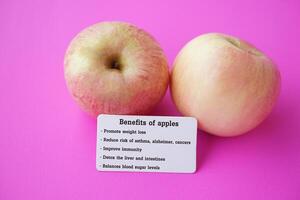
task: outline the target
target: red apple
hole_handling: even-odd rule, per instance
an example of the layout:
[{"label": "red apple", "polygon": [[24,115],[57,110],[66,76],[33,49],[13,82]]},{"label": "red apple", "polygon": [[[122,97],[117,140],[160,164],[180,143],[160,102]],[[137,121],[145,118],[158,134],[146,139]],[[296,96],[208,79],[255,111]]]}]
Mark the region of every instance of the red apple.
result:
[{"label": "red apple", "polygon": [[79,33],[72,41],[65,55],[64,67],[67,86],[71,94],[79,105],[87,112],[95,116],[102,113],[115,114],[143,114],[148,112],[152,108],[161,100],[165,93],[168,85],[169,75],[166,58],[158,43],[149,34],[133,25],[122,22],[104,22],[90,26]]},{"label": "red apple", "polygon": [[174,64],[171,79],[171,90],[173,99],[179,111],[185,115],[196,117],[198,121],[199,128],[214,135],[223,136],[234,136],[246,133],[261,123],[270,113],[277,99],[280,89],[280,74],[273,61],[260,51],[250,44],[240,39],[227,35],[215,33],[211,33],[197,37],[184,46],[176,58]]}]

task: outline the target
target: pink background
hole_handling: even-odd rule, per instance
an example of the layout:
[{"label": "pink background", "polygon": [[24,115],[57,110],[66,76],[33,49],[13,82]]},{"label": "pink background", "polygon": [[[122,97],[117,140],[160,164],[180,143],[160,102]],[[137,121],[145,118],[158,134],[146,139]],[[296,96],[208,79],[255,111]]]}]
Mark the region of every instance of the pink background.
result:
[{"label": "pink background", "polygon": [[[88,199],[173,199],[300,199],[300,41],[300,2],[296,0],[217,1],[213,0],[199,1],[176,1],[164,2],[160,0],[144,1],[121,1],[109,0],[103,1],[71,0],[67,1],[55,0],[48,1],[30,0],[19,1],[13,0],[0,0],[0,87],[1,91],[0,104],[0,200],[17,199],[52,199]],[[199,34],[210,32],[221,32],[234,35],[246,39],[268,54],[278,65],[282,74],[282,91],[278,103],[270,117],[257,128],[246,135],[234,138],[221,138],[199,133],[198,146],[198,171],[194,174],[124,173],[98,173],[95,168],[96,121],[81,111],[68,94],[63,75],[63,59],[65,51],[72,37],[86,26],[104,20],[119,20],[131,22],[148,31],[160,42],[171,64],[176,54],[185,43]],[[176,110],[168,92],[164,99],[151,114],[156,115],[180,115]]]}]

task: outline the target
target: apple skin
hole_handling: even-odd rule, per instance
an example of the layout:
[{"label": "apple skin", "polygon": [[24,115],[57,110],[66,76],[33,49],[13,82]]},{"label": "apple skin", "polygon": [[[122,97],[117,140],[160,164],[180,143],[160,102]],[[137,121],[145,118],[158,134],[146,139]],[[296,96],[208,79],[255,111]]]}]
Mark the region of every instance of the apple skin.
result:
[{"label": "apple skin", "polygon": [[171,78],[171,92],[173,100],[177,108],[183,115],[195,117],[198,121],[198,127],[203,130],[214,135],[227,137],[240,135],[246,133],[260,124],[270,113],[276,101],[280,91],[280,74],[274,63],[260,51],[250,44],[240,39],[228,35],[216,33],[209,33],[197,37],[186,44],[177,56],[174,63]]},{"label": "apple skin", "polygon": [[147,114],[163,97],[169,84],[169,75],[168,66],[165,55],[159,45],[154,38],[144,31],[131,24],[123,22],[103,22],[91,26],[80,32],[72,41],[69,46],[65,55],[64,64],[64,74],[68,89],[73,97],[82,109],[94,116],[105,113],[108,114]]}]

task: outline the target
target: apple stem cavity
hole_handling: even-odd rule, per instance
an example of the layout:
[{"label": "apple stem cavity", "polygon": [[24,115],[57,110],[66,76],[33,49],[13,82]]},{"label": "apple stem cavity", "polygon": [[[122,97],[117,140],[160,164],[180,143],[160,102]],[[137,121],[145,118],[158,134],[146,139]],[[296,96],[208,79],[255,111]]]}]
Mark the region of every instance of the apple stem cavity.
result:
[{"label": "apple stem cavity", "polygon": [[240,49],[245,51],[250,54],[257,56],[261,56],[263,55],[260,51],[248,44],[242,41],[241,41],[238,39],[227,37],[226,40],[234,46]]},{"label": "apple stem cavity", "polygon": [[116,70],[120,70],[122,69],[122,65],[119,58],[117,57],[113,57],[109,59],[108,58],[107,67],[110,69]]},{"label": "apple stem cavity", "polygon": [[118,61],[114,60],[111,62],[111,64],[110,68],[112,69],[116,69],[120,70],[121,65],[120,64]]}]

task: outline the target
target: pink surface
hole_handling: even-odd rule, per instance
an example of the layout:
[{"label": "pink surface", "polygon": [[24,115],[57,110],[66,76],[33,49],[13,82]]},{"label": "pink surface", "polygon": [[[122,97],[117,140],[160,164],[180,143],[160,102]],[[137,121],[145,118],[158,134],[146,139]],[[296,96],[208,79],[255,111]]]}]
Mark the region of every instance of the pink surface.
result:
[{"label": "pink surface", "polygon": [[[300,54],[300,2],[296,0],[277,1],[243,1],[233,0],[220,2],[215,0],[199,1],[175,1],[165,2],[154,0],[146,2],[136,1],[89,1],[85,0],[67,1],[29,1],[1,0],[0,5],[0,87],[1,91],[0,104],[0,199],[31,199],[90,199],[225,199],[300,199]],[[68,94],[63,75],[63,59],[66,48],[72,37],[84,27],[103,20],[121,20],[131,22],[147,30],[157,38],[171,63],[179,49],[188,41],[199,34],[209,32],[221,32],[241,37],[251,42],[274,59],[282,73],[282,91],[278,104],[269,118],[260,126],[246,135],[234,138],[221,138],[199,133],[198,148],[198,170],[196,174],[122,173],[102,173],[95,170],[96,121],[81,111]],[[174,106],[168,93],[159,106],[153,111],[152,115],[179,115]]]}]

